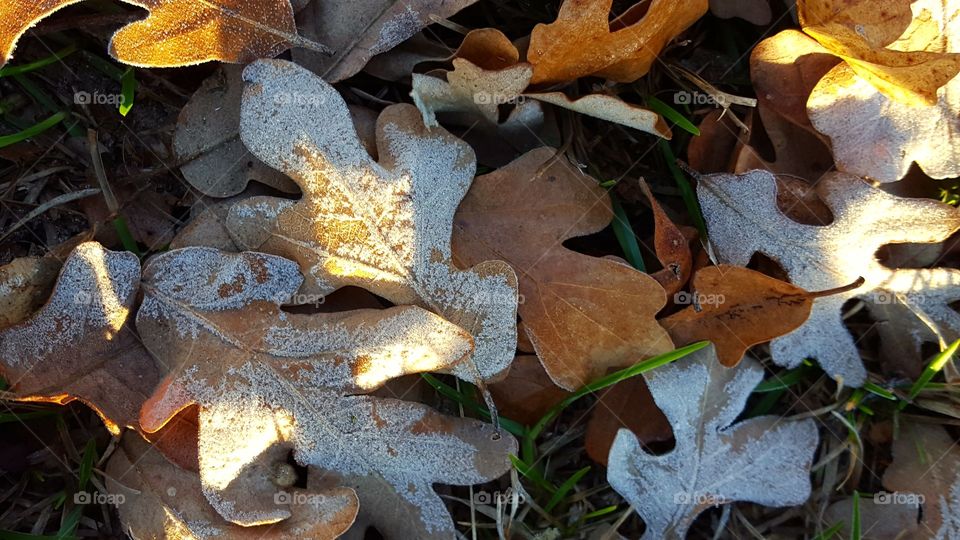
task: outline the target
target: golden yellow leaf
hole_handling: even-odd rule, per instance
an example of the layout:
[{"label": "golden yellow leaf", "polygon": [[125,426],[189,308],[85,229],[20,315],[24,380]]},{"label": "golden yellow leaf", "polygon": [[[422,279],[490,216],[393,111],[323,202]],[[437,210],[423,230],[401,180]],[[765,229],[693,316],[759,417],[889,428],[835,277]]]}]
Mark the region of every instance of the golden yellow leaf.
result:
[{"label": "golden yellow leaf", "polygon": [[938,2],[915,2],[911,0],[802,0],[797,3],[798,16],[804,32],[812,37],[832,53],[844,59],[854,72],[887,96],[909,105],[934,105],[938,99],[937,91],[960,72],[960,54],[945,51],[939,43],[944,30],[941,26],[942,18],[934,15],[944,7]]},{"label": "golden yellow leaf", "polygon": [[533,84],[571,81],[587,75],[596,75],[620,82],[632,82],[645,75],[667,43],[705,14],[708,8],[708,0],[653,0],[649,3],[637,4],[611,22],[610,15],[613,0],[565,0],[554,23],[537,25],[531,35],[527,61],[534,65]]}]

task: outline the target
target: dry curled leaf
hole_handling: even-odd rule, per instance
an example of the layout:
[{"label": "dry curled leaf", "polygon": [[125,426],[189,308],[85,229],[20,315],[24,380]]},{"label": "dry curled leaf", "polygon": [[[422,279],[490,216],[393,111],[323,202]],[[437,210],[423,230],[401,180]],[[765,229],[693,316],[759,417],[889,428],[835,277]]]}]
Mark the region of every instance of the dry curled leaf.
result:
[{"label": "dry curled leaf", "polygon": [[218,513],[231,522],[249,526],[289,519],[291,512],[272,479],[272,471],[291,454],[298,463],[378,481],[408,503],[422,529],[453,535],[453,524],[440,498],[433,492],[432,483],[472,484],[487,481],[509,469],[507,455],[517,448],[511,436],[493,439],[493,427],[477,421],[445,417],[420,404],[364,396],[394,376],[450,368],[471,354],[472,339],[463,330],[433,314],[413,306],[310,315],[281,312],[279,305],[290,301],[303,281],[296,264],[280,257],[256,253],[229,254],[208,248],[185,248],[154,257],[144,270],[144,300],[136,322],[147,348],[172,370],[143,408],[139,421],[146,432],[155,432],[180,411],[194,404],[199,408],[199,465],[204,494]]},{"label": "dry curled leaf", "polygon": [[[914,161],[928,176],[938,179],[960,176],[960,146],[951,143],[960,136],[960,76],[954,77],[936,92],[936,102],[931,105],[912,105],[890,98],[861,76],[848,63],[841,63],[825,75],[814,89],[807,104],[809,118],[816,130],[830,138],[838,168],[843,171],[883,182],[892,182],[903,178]],[[933,26],[937,31],[920,31],[906,35],[907,39],[895,42],[889,48],[905,45],[911,50],[922,50],[934,53],[960,53],[960,1],[919,0],[912,5],[916,22],[929,20],[927,27]]]},{"label": "dry curled leaf", "polygon": [[416,34],[436,20],[442,20],[473,4],[477,0],[354,0],[347,2],[324,0],[312,0],[297,16],[297,24],[303,36],[320,41],[335,51],[331,56],[303,49],[295,49],[294,60],[332,83],[341,81],[358,73],[373,56],[388,51]]},{"label": "dry curled leaf", "polygon": [[929,324],[937,328],[945,340],[960,338],[960,316],[949,305],[960,298],[960,271],[946,268],[920,269],[890,269],[879,262],[875,254],[884,244],[941,242],[960,228],[960,214],[957,209],[936,201],[901,198],[876,189],[857,177],[841,173],[828,173],[816,188],[821,198],[831,210],[835,219],[829,225],[818,226],[796,223],[783,214],[776,205],[778,187],[772,173],[756,170],[740,176],[710,175],[697,186],[713,249],[720,261],[744,267],[758,251],[783,266],[793,284],[806,290],[821,291],[844,287],[863,277],[865,282],[860,288],[814,300],[812,314],[800,328],[771,342],[772,359],[781,366],[796,367],[806,358],[815,358],[829,375],[852,387],[864,384],[867,374],[853,338],[845,328],[841,316],[843,304],[854,297],[864,301],[871,313],[893,332],[898,332],[908,341],[915,357],[919,358],[922,343],[939,341]]},{"label": "dry curled leaf", "polygon": [[531,98],[589,116],[616,123],[658,136],[668,140],[672,138],[672,131],[659,114],[649,109],[628,103],[615,96],[600,94],[591,94],[575,99],[571,99],[561,92],[550,92],[548,93],[525,93],[524,97]]},{"label": "dry curled leaf", "polygon": [[626,499],[643,519],[646,526],[644,539],[683,538],[695,518],[707,508],[736,501],[747,501],[775,507],[801,505],[810,495],[810,466],[819,440],[815,420],[786,421],[776,416],[755,417],[734,424],[754,387],[763,379],[763,368],[750,358],[735,368],[724,368],[718,361],[711,345],[675,363],[652,371],[646,376],[649,389],[655,401],[672,425],[676,447],[665,455],[649,455],[630,431],[624,429],[619,432],[610,452],[607,478],[613,488]]},{"label": "dry curled leaf", "polygon": [[921,503],[921,521],[916,527],[918,534],[915,538],[928,538],[947,539],[960,537],[960,452],[955,441],[942,426],[906,421],[899,424],[899,435],[893,442],[893,461],[883,474],[882,485],[903,500]]},{"label": "dry curled leaf", "polygon": [[17,400],[62,403],[79,400],[95,410],[114,434],[119,433],[121,427],[137,425],[137,415],[146,395],[161,377],[158,367],[143,347],[130,325],[133,306],[139,286],[140,266],[137,257],[131,253],[106,251],[100,244],[89,242],[78,245],[65,262],[52,294],[43,307],[23,322],[0,331],[0,368]]},{"label": "dry curled leaf", "polygon": [[803,324],[809,316],[813,305],[813,298],[807,291],[752,270],[735,266],[720,265],[699,270],[694,277],[691,293],[677,293],[676,298],[689,306],[681,311],[662,319],[661,323],[678,346],[706,340],[714,343],[720,363],[727,367],[737,366],[749,347],[788,333]]},{"label": "dry curled leaf", "polygon": [[668,297],[673,295],[681,289],[689,279],[693,271],[693,259],[690,247],[690,241],[687,236],[668,216],[654,196],[644,180],[640,178],[640,186],[651,207],[655,222],[654,245],[657,257],[664,269],[652,274],[653,278],[657,280],[665,290]]},{"label": "dry curled leaf", "polygon": [[506,260],[517,270],[523,300],[518,309],[526,332],[551,379],[559,386],[572,391],[606,373],[608,368],[628,366],[651,356],[672,350],[670,339],[653,317],[666,303],[664,291],[650,276],[612,260],[579,254],[562,246],[563,240],[594,233],[606,227],[613,217],[609,196],[594,179],[575,170],[552,148],[541,148],[525,154],[506,167],[477,178],[456,214],[453,247],[457,265],[466,266],[491,258]]},{"label": "dry curled leaf", "polygon": [[937,90],[960,73],[960,54],[942,51],[926,50],[932,39],[940,39],[942,29],[939,24],[936,12],[943,9],[944,2],[915,2],[911,0],[802,0],[797,3],[797,14],[804,32],[812,37],[833,54],[839,56],[861,78],[886,95],[908,105],[933,105],[938,101]]},{"label": "dry curled leaf", "polygon": [[308,538],[316,540],[331,540],[338,537],[350,527],[357,513],[358,503],[356,496],[350,488],[336,488],[323,492],[309,491],[295,488],[286,488],[291,504],[291,518],[277,525],[256,527],[244,527],[225,522],[203,497],[200,479],[195,472],[183,469],[170,462],[136,434],[131,433],[124,437],[107,465],[106,474],[106,488],[116,501],[120,519],[132,539],[165,538],[191,540],[230,540],[234,539],[269,540]]},{"label": "dry curled leaf", "polygon": [[650,4],[641,3],[634,6],[611,22],[610,17],[613,0],[565,0],[554,23],[537,25],[532,32],[527,56],[534,69],[533,84],[566,82],[590,75],[596,75],[620,82],[632,82],[646,74],[666,44],[705,14],[708,8],[708,0],[653,0]]},{"label": "dry curled leaf", "polygon": [[[337,90],[307,71],[286,61],[263,61],[250,65],[244,74],[249,83],[244,98],[241,133],[248,148],[267,163],[291,176],[305,194],[299,202],[273,198],[251,198],[232,207],[227,224],[240,246],[285,256],[299,262],[306,279],[300,296],[315,299],[346,285],[363,287],[395,303],[425,306],[472,333],[476,348],[472,361],[457,366],[457,375],[469,381],[492,377],[506,369],[513,358],[516,344],[517,285],[514,271],[503,261],[483,261],[468,270],[457,270],[451,261],[450,242],[454,211],[472,182],[476,164],[471,148],[442,129],[427,129],[414,106],[400,104],[388,108],[380,116],[377,130],[380,162],[374,161],[359,142],[348,111]],[[287,107],[282,101],[286,95],[310,96],[301,108]]]}]

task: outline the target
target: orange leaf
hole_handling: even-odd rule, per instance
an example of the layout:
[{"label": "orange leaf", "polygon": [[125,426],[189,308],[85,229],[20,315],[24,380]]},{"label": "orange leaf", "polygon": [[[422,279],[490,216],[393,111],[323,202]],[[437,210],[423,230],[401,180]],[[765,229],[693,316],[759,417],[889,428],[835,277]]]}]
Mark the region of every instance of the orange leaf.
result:
[{"label": "orange leaf", "polygon": [[531,35],[528,60],[534,67],[533,84],[571,81],[583,76],[596,75],[620,82],[632,82],[646,74],[667,43],[705,14],[708,8],[708,0],[654,0],[648,5],[644,3],[638,4],[610,23],[609,18],[613,0],[565,0],[554,23],[537,25]]}]

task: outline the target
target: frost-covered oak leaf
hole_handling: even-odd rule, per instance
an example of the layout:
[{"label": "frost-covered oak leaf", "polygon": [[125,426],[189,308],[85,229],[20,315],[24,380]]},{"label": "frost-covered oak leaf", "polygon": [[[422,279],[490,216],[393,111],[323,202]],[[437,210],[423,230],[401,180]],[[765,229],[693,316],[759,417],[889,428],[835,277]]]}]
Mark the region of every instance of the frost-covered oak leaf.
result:
[{"label": "frost-covered oak leaf", "polygon": [[399,305],[411,304],[424,306],[472,333],[476,347],[472,360],[456,367],[455,374],[471,382],[504,372],[513,358],[516,344],[517,280],[509,265],[501,261],[484,261],[467,270],[458,270],[451,261],[450,241],[454,212],[472,182],[477,162],[469,146],[443,129],[426,129],[416,108],[407,104],[385,108],[377,124],[378,162],[372,159],[359,140],[345,103],[333,87],[297,65],[282,61],[259,61],[245,69],[246,87],[241,118],[241,135],[247,147],[264,162],[289,175],[301,188],[304,195],[299,201],[262,197],[252,198],[234,205],[228,218],[228,227],[241,248],[273,253],[297,261],[306,279],[298,297],[307,299],[320,297],[348,284],[365,288]]},{"label": "frost-covered oak leaf", "polygon": [[909,502],[913,501],[920,502],[922,519],[916,527],[916,534],[910,538],[960,539],[960,449],[952,436],[939,425],[910,422],[900,422],[898,437],[893,442],[893,461],[884,473],[882,483],[885,488]]},{"label": "frost-covered oak leaf", "polygon": [[209,248],[183,248],[154,257],[144,270],[144,300],[136,321],[147,348],[172,369],[143,408],[139,422],[147,432],[156,432],[182,409],[195,404],[199,410],[199,471],[204,494],[220,515],[232,522],[249,526],[289,519],[291,512],[273,480],[275,467],[291,454],[299,464],[379,480],[418,513],[420,528],[453,536],[453,522],[433,488],[432,483],[469,484],[489,481],[509,469],[508,454],[515,451],[516,441],[507,435],[495,441],[493,428],[478,421],[446,417],[421,404],[366,396],[393,377],[450,368],[471,354],[471,336],[433,313],[414,306],[308,315],[286,313],[279,308],[293,297],[303,281],[296,264],[280,257],[259,253],[230,254]]},{"label": "frost-covered oak leaf", "polygon": [[196,472],[177,467],[135,433],[128,433],[109,460],[106,471],[106,486],[108,491],[118,502],[117,507],[124,529],[131,538],[165,538],[191,540],[290,540],[305,538],[316,540],[332,540],[348,530],[354,521],[358,508],[357,497],[350,488],[334,488],[323,491],[310,491],[289,487],[284,490],[291,503],[291,517],[280,524],[247,527],[225,522],[210,505],[202,493],[200,479]]},{"label": "frost-covered oak leaf", "polygon": [[[903,178],[914,161],[930,177],[939,179],[960,176],[960,146],[951,142],[960,137],[960,75],[954,77],[936,91],[934,104],[910,105],[888,97],[846,63],[841,63],[825,75],[813,90],[807,103],[807,112],[815,129],[830,138],[838,169],[883,182],[892,182]],[[911,5],[915,18],[902,38],[887,47],[896,50],[916,50],[934,53],[960,53],[960,0],[918,0]],[[917,21],[924,21],[928,31],[916,31]]]},{"label": "frost-covered oak leaf", "polygon": [[844,173],[828,173],[818,185],[816,190],[835,218],[826,226],[802,225],[785,216],[776,205],[777,185],[773,174],[758,169],[742,175],[710,175],[697,188],[715,254],[723,262],[745,267],[755,253],[760,252],[782,265],[793,284],[809,291],[821,291],[848,286],[863,276],[865,284],[853,290],[815,299],[810,317],[795,331],[771,341],[772,359],[781,366],[796,367],[806,358],[815,358],[827,373],[848,386],[861,386],[867,375],[853,338],[842,323],[842,307],[852,297],[863,300],[871,314],[881,322],[879,329],[885,342],[895,335],[907,341],[913,356],[919,357],[922,343],[938,341],[935,332],[923,321],[930,321],[947,341],[960,337],[960,317],[949,304],[960,299],[960,271],[953,269],[890,269],[877,260],[877,251],[886,244],[942,242],[960,228],[960,213],[953,207],[931,200],[901,198],[872,187],[861,179]]},{"label": "frost-covered oak leaf", "polygon": [[596,180],[579,172],[549,147],[533,150],[495,172],[477,178],[456,214],[453,243],[455,260],[464,267],[491,258],[506,260],[516,269],[524,302],[518,307],[526,332],[552,381],[571,391],[606,373],[609,368],[630,366],[642,359],[674,349],[668,334],[654,319],[667,300],[663,289],[654,278],[616,261],[584,255],[565,248],[561,243],[570,238],[595,233],[606,227],[614,219],[609,196]]},{"label": "frost-covered oak leaf", "polygon": [[0,372],[9,384],[16,400],[62,403],[79,400],[95,410],[114,434],[119,433],[121,427],[136,426],[139,409],[150,391],[161,377],[160,369],[141,344],[130,324],[140,278],[140,265],[136,256],[130,253],[108,251],[96,242],[87,242],[76,247],[65,262],[52,294],[44,306],[27,319],[0,332]]},{"label": "frost-covered oak leaf", "polygon": [[658,407],[663,411],[673,428],[676,447],[665,455],[649,455],[629,430],[621,428],[610,451],[607,477],[612,487],[636,509],[646,524],[644,539],[683,538],[696,517],[707,508],[736,501],[745,501],[776,507],[799,505],[807,499],[811,490],[809,470],[819,440],[814,420],[791,421],[772,416],[756,417],[734,424],[754,388],[763,378],[763,368],[749,357],[734,368],[724,368],[717,359],[711,345],[676,363],[653,371],[646,376],[649,389]]}]

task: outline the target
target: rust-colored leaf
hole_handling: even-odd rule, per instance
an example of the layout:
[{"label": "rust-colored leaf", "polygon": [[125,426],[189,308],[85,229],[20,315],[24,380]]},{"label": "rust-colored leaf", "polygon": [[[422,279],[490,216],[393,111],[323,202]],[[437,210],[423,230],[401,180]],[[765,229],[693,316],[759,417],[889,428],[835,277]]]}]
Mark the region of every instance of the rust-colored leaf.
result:
[{"label": "rust-colored leaf", "polygon": [[610,449],[620,429],[627,429],[644,445],[657,442],[667,441],[672,438],[672,430],[668,420],[656,405],[644,379],[640,377],[635,377],[616,384],[600,394],[592,412],[587,427],[584,443],[587,454],[592,460],[603,465],[607,465]]},{"label": "rust-colored leaf", "polygon": [[665,268],[651,275],[661,284],[669,297],[679,291],[686,283],[692,274],[693,268],[693,259],[690,247],[690,240],[687,236],[669,217],[653,195],[645,181],[641,178],[640,183],[641,189],[649,201],[654,217],[655,224],[654,245],[657,257]]},{"label": "rust-colored leaf", "polygon": [[609,197],[594,179],[579,172],[551,148],[533,150],[500,170],[477,178],[456,214],[453,247],[458,264],[466,266],[491,258],[506,260],[516,269],[524,302],[518,308],[527,333],[553,382],[571,391],[606,373],[608,368],[629,366],[649,356],[672,350],[670,339],[653,317],[665,305],[665,293],[653,278],[615,261],[579,254],[563,247],[563,240],[596,232],[607,226],[613,218]]},{"label": "rust-colored leaf", "polygon": [[517,355],[509,371],[503,379],[488,386],[501,414],[509,418],[527,425],[533,425],[538,421],[555,405],[570,394],[558,387],[550,379],[535,355]]},{"label": "rust-colored leaf", "polygon": [[714,343],[719,360],[724,366],[731,367],[738,364],[748,348],[788,333],[803,324],[809,316],[813,305],[813,297],[803,289],[745,268],[727,265],[720,265],[699,270],[694,277],[691,293],[679,293],[675,296],[683,303],[689,304],[687,308],[660,321],[678,346],[708,339]]},{"label": "rust-colored leaf", "polygon": [[632,82],[646,74],[667,43],[705,14],[708,8],[708,0],[654,0],[648,4],[637,4],[611,22],[610,17],[613,0],[565,0],[554,23],[537,25],[531,35],[528,60],[534,67],[533,84],[571,81],[584,76],[596,75],[620,82]]}]

